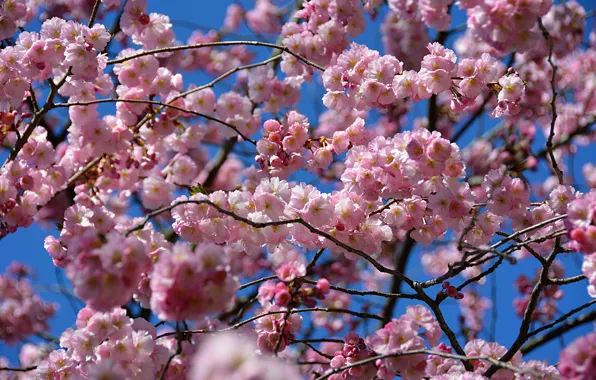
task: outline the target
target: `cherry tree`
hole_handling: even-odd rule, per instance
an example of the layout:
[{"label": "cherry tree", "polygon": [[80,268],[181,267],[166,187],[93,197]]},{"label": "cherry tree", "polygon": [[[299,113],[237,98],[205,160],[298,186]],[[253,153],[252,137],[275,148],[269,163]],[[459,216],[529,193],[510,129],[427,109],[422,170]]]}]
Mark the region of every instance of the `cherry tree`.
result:
[{"label": "cherry tree", "polygon": [[[19,364],[0,357],[0,379],[408,379],[593,379],[596,373],[595,301],[578,302],[596,297],[596,161],[590,151],[596,120],[596,32],[586,26],[594,12],[576,1],[528,0],[261,0],[230,4],[218,30],[195,29],[187,41],[179,41],[167,14],[156,13],[147,0],[0,0],[0,139],[3,151],[0,173],[0,239],[19,232],[36,223],[47,227],[47,238],[39,243],[70,282],[59,287],[78,313],[71,326],[56,337],[49,333],[52,317],[62,312],[39,295],[29,266],[15,261],[0,277],[0,341],[8,346],[20,343]],[[496,333],[497,297],[505,287],[517,293],[506,312],[516,323],[514,340],[505,343]],[[559,363],[527,358],[533,351],[579,328],[585,334],[560,346]],[[382,50],[356,41],[379,24]],[[513,283],[498,283],[497,274],[523,267]],[[574,171],[573,158],[584,154],[580,177]],[[455,26],[455,13],[465,16],[465,23]],[[310,88],[317,88],[320,98],[307,95]],[[565,292],[571,284],[583,294]],[[21,256],[3,249],[1,255]]]}]

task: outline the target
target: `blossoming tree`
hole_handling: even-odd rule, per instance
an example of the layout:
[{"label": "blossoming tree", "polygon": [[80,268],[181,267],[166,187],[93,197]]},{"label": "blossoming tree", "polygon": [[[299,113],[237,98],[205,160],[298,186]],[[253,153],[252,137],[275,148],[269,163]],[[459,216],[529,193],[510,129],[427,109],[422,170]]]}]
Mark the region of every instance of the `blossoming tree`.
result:
[{"label": "blossoming tree", "polygon": [[[576,1],[528,0],[259,0],[229,5],[220,30],[195,30],[187,42],[178,41],[168,14],[155,13],[147,0],[0,0],[0,140],[3,149],[0,173],[0,238],[9,236],[39,222],[50,229],[42,245],[73,287],[64,294],[82,303],[73,326],[55,337],[47,332],[57,307],[37,295],[28,266],[15,262],[0,277],[0,341],[7,346],[22,342],[18,364],[0,357],[0,379],[416,379],[593,379],[596,373],[596,334],[588,327],[596,318],[595,302],[564,293],[566,287],[579,285],[586,298],[596,297],[596,173],[594,154],[582,165],[582,179],[576,178],[570,159],[588,149],[596,134],[596,32],[585,27],[594,12]],[[494,297],[506,286],[520,293],[511,303],[515,339],[503,343],[494,330],[497,315]],[[584,335],[561,346],[559,364],[527,359],[527,354],[570,331],[583,328]],[[381,18],[382,52],[354,41]],[[324,89],[323,98],[309,99],[325,110],[307,119],[306,87]],[[496,285],[496,276],[514,266],[529,267],[512,283]],[[465,24],[452,25],[453,14],[465,15]],[[458,305],[457,318],[447,314],[446,305]],[[237,38],[238,30],[250,30],[251,38]],[[563,296],[575,307],[560,307]],[[422,104],[426,114],[415,116]]]}]

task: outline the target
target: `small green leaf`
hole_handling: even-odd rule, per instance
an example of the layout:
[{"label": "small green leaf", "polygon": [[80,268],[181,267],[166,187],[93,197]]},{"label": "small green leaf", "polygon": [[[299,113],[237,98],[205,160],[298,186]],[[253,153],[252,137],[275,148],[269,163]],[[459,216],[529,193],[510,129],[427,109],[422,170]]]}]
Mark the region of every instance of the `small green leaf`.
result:
[{"label": "small green leaf", "polygon": [[190,194],[191,196],[199,193],[205,194],[209,194],[208,193],[204,187],[203,187],[200,183],[195,186],[191,186],[190,189]]}]

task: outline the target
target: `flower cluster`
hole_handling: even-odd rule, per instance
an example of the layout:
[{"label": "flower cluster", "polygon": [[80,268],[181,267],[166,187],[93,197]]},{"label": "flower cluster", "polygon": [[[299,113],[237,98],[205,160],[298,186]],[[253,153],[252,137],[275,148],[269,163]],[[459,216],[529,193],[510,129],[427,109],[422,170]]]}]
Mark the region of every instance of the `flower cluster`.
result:
[{"label": "flower cluster", "polygon": [[404,0],[389,0],[388,3],[389,7],[399,18],[407,20],[410,19],[421,19],[428,27],[433,28],[439,31],[444,31],[448,30],[451,20],[451,16],[448,11],[448,7],[452,4],[452,0],[424,0],[420,1]]},{"label": "flower cluster", "polygon": [[21,271],[16,272],[14,265],[10,267],[5,275],[0,275],[0,327],[0,340],[8,344],[15,344],[31,335],[48,331],[49,327],[47,320],[54,316],[57,306],[43,301],[33,290],[30,283]]},{"label": "flower cluster", "polygon": [[427,52],[426,47],[430,41],[424,23],[420,20],[413,18],[412,19],[400,17],[399,12],[395,12],[390,9],[386,16],[381,28],[383,35],[383,44],[386,52],[402,60],[404,69],[409,70],[418,70],[423,57]]},{"label": "flower cluster", "polygon": [[133,0],[127,2],[120,20],[120,27],[123,32],[132,39],[134,43],[140,45],[146,50],[168,47],[174,43],[175,37],[169,18],[165,15],[156,13],[147,13],[147,0]]},{"label": "flower cluster", "polygon": [[460,300],[459,305],[462,312],[461,320],[463,320],[468,331],[466,335],[473,338],[477,338],[482,331],[484,326],[485,316],[486,311],[493,307],[492,302],[487,298],[481,295],[479,291],[473,290],[467,290],[463,292],[464,297]]},{"label": "flower cluster", "polygon": [[474,203],[474,195],[467,184],[458,182],[457,178],[463,174],[463,166],[457,146],[445,139],[437,132],[431,133],[424,129],[411,132],[403,132],[390,139],[377,137],[366,146],[358,146],[351,149],[346,158],[346,168],[341,178],[346,190],[372,200],[379,196],[396,199],[382,213],[383,221],[395,230],[407,230],[415,228],[412,237],[418,241],[427,244],[435,238],[442,235],[448,226],[460,232],[470,217],[469,213]]},{"label": "flower cluster", "polygon": [[588,293],[591,297],[596,298],[596,254],[585,255],[582,266],[582,272],[588,280],[589,284],[588,288]]},{"label": "flower cluster", "polygon": [[[276,120],[271,119],[264,122],[264,137],[257,142],[257,152],[260,154],[254,158],[259,165],[261,169],[269,168],[270,175],[282,178],[287,177],[292,170],[299,168],[304,165],[304,161],[303,154],[306,149],[306,144],[309,140],[309,135],[308,131],[309,127],[308,119],[304,116],[294,111],[290,111],[283,126]],[[332,158],[331,151],[327,156]]]},{"label": "flower cluster", "polygon": [[246,12],[245,16],[248,27],[256,33],[279,33],[282,27],[281,23],[283,14],[283,10],[272,2],[272,0],[256,0],[254,8]]},{"label": "flower cluster", "polygon": [[27,14],[27,5],[25,0],[5,0],[0,3],[0,40],[8,39],[16,32],[20,23],[25,17]]},{"label": "flower cluster", "polygon": [[128,303],[143,273],[150,269],[150,261],[144,243],[136,237],[125,237],[121,232],[114,230],[116,215],[100,204],[81,194],[77,203],[66,210],[64,222],[59,240],[49,235],[45,241],[45,247],[57,266],[64,267],[77,295],[83,299],[92,307],[101,312]]},{"label": "flower cluster", "polygon": [[[118,232],[114,231],[100,237],[87,241],[88,246],[83,246],[74,259],[66,268],[66,272],[73,285],[76,295],[82,299],[91,307],[99,311],[108,311],[114,307],[126,304],[130,299],[140,280],[142,273],[147,271],[149,267],[149,259],[145,251],[145,246],[135,237],[126,238]],[[100,245],[97,249],[93,246]],[[101,240],[105,241],[102,245]]]},{"label": "flower cluster", "polygon": [[[76,378],[86,376],[93,379],[112,378],[116,379],[135,378],[155,378],[159,376],[170,354],[171,347],[166,346],[167,339],[156,341],[156,328],[144,319],[132,319],[126,316],[125,310],[119,308],[103,313],[98,312],[89,308],[84,308],[77,314],[76,329],[67,329],[60,338],[60,346],[64,348],[53,351],[49,356],[38,365],[35,371],[37,378],[51,379]],[[189,347],[184,347],[190,352]]]},{"label": "flower cluster", "polygon": [[263,315],[255,320],[255,331],[257,335],[257,345],[260,351],[265,353],[282,352],[290,343],[290,342],[301,329],[302,325],[302,318],[299,314],[291,313],[291,310],[277,305],[266,304],[257,310],[257,315]]},{"label": "flower cluster", "polygon": [[541,34],[536,21],[539,17],[546,15],[551,8],[553,0],[520,1],[510,2],[506,0],[482,1],[458,1],[459,6],[467,11],[467,25],[478,39],[486,42],[492,47],[503,54],[510,51],[525,52],[536,48],[535,41],[543,42]]},{"label": "flower cluster", "polygon": [[563,57],[574,51],[583,41],[584,32],[586,20],[585,19],[585,9],[577,1],[571,0],[564,4],[556,4],[551,7],[549,12],[543,18],[544,27],[549,31],[550,36],[553,41],[553,53],[558,57]]},{"label": "flower cluster", "polygon": [[47,204],[66,181],[64,170],[58,167],[52,166],[54,162],[54,150],[52,146],[46,139],[47,132],[40,127],[34,130],[31,138],[25,145],[19,155],[20,159],[8,163],[0,169],[0,236],[15,232],[19,227],[27,227],[32,224],[40,206]]},{"label": "flower cluster", "polygon": [[239,285],[238,280],[229,273],[222,247],[214,244],[200,244],[192,250],[188,244],[180,242],[174,245],[170,251],[161,252],[157,258],[151,277],[151,308],[162,320],[178,320],[191,319],[195,320],[207,314],[226,310],[233,301]]},{"label": "flower cluster", "polygon": [[[419,332],[422,328],[426,331],[424,336],[431,346],[437,345],[442,333],[438,323],[428,309],[419,305],[408,307],[405,314],[398,319],[393,320],[381,329],[376,331],[374,335],[367,340],[370,347],[375,353],[384,355],[386,354],[404,352],[425,349],[426,344]],[[377,376],[384,380],[393,379],[395,375],[399,374],[404,377],[411,379],[424,377],[426,365],[426,354],[414,354],[387,358],[380,361]]]},{"label": "flower cluster", "polygon": [[[341,350],[335,352],[330,363],[330,368],[337,371],[343,367],[373,357],[374,353],[366,343],[364,339],[353,332],[349,332],[344,338],[344,344]],[[375,377],[376,369],[374,363],[370,363],[349,368],[332,375],[328,378],[331,380],[350,379],[367,379]]]},{"label": "flower cluster", "polygon": [[588,193],[580,195],[575,199],[570,202],[567,208],[568,216],[565,222],[568,233],[571,240],[569,244],[570,248],[585,253],[592,254],[596,252],[596,190],[593,189]]},{"label": "flower cluster", "polygon": [[578,338],[563,350],[560,355],[559,371],[564,378],[571,379],[588,379],[596,370],[596,332],[592,332],[584,336]]},{"label": "flower cluster", "polygon": [[[328,280],[324,278],[318,280],[315,286],[306,286],[298,278],[294,282],[295,275],[287,276],[286,267],[293,262],[288,264],[284,264],[277,270],[278,276],[282,282],[276,282],[272,280],[266,281],[259,287],[258,294],[258,299],[261,305],[265,305],[269,302],[274,300],[276,305],[283,307],[295,307],[299,305],[304,305],[308,307],[313,307],[317,304],[317,300],[324,300],[330,291],[330,284]],[[304,276],[304,272],[302,272],[299,276]],[[285,273],[281,277],[280,273]]]},{"label": "flower cluster", "polygon": [[251,101],[256,104],[263,104],[263,110],[268,113],[275,114],[279,113],[281,109],[295,105],[300,99],[299,86],[290,78],[286,78],[282,80],[277,79],[271,67],[267,66],[262,66],[252,70],[247,82],[249,96]]},{"label": "flower cluster", "polygon": [[[423,254],[421,258],[421,262],[425,272],[432,276],[440,276],[448,272],[449,266],[461,261],[464,257],[464,254],[457,248],[456,244],[451,244],[447,245],[441,246],[433,250]],[[469,267],[461,272],[461,276],[467,279],[471,278],[477,275],[481,272],[479,265],[474,267]],[[481,279],[478,283],[484,283]],[[485,218],[489,215],[487,214]]]},{"label": "flower cluster", "polygon": [[500,62],[485,52],[480,59],[467,58],[456,64],[457,59],[454,52],[438,43],[429,43],[427,47],[429,53],[422,58],[420,71],[409,70],[403,71],[403,63],[390,55],[380,56],[378,52],[371,50],[364,46],[353,43],[350,48],[337,57],[335,64],[327,68],[322,76],[327,93],[322,100],[326,106],[337,111],[347,108],[355,108],[359,110],[367,110],[374,107],[385,107],[393,103],[398,99],[410,98],[416,101],[427,99],[433,94],[452,93],[450,109],[459,112],[472,108],[475,104],[475,100],[487,86],[498,89],[498,105],[491,115],[495,117],[517,115],[520,111],[519,104],[524,94],[525,84],[516,72],[511,69],[496,82],[500,71]]},{"label": "flower cluster", "polygon": [[230,333],[221,333],[205,339],[192,359],[192,365],[189,376],[196,380],[222,380],[227,379],[248,380],[252,379],[273,380],[283,379],[288,380],[296,380],[303,379],[295,368],[282,360],[255,353],[257,348],[249,338]]},{"label": "flower cluster", "polygon": [[352,43],[349,50],[342,52],[323,73],[323,83],[327,91],[322,102],[329,108],[337,111],[347,108],[355,108],[359,110],[367,110],[374,107],[382,107],[392,104],[396,99],[392,86],[394,77],[402,72],[403,64],[396,58],[390,55],[381,56],[378,52],[370,49],[363,45]]},{"label": "flower cluster", "polygon": [[[302,3],[302,8],[294,14],[296,21],[289,21],[282,27],[283,44],[293,51],[314,62],[325,65],[331,60],[333,56],[342,52],[349,43],[348,36],[355,37],[364,31],[366,24],[363,11],[358,0],[309,0]],[[297,76],[304,76],[308,77],[312,75],[312,67],[306,66],[300,63],[297,58],[285,53],[281,65],[283,72],[292,77]]]}]

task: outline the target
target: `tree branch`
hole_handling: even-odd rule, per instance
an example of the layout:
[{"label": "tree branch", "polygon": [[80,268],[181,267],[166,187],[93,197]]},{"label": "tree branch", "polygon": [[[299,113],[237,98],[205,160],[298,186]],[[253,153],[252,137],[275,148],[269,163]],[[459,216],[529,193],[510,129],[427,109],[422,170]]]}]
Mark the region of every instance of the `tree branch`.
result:
[{"label": "tree branch", "polygon": [[555,127],[557,116],[556,101],[557,97],[556,84],[555,82],[556,78],[556,73],[558,68],[553,62],[552,58],[554,42],[544,25],[541,18],[538,18],[538,24],[544,38],[547,42],[549,47],[548,57],[547,60],[552,69],[551,84],[552,95],[551,104],[552,120],[551,118],[550,130],[546,144],[547,149],[553,170],[557,176],[560,185],[564,183],[563,174],[556,160],[553,150],[553,141],[555,133]]},{"label": "tree branch", "polygon": [[321,71],[326,70],[323,67],[290,50],[290,49],[282,45],[257,41],[219,41],[215,42],[203,43],[169,47],[158,49],[144,51],[121,58],[108,61],[107,64],[110,65],[121,63],[140,57],[150,55],[161,53],[165,53],[193,49],[197,49],[209,47],[242,45],[266,47],[277,49],[287,53],[293,56],[304,63]]},{"label": "tree branch", "polygon": [[596,320],[596,309],[590,312],[571,320],[569,320],[560,326],[537,338],[529,341],[528,343],[521,348],[520,352],[524,355],[560,336],[576,327]]}]

